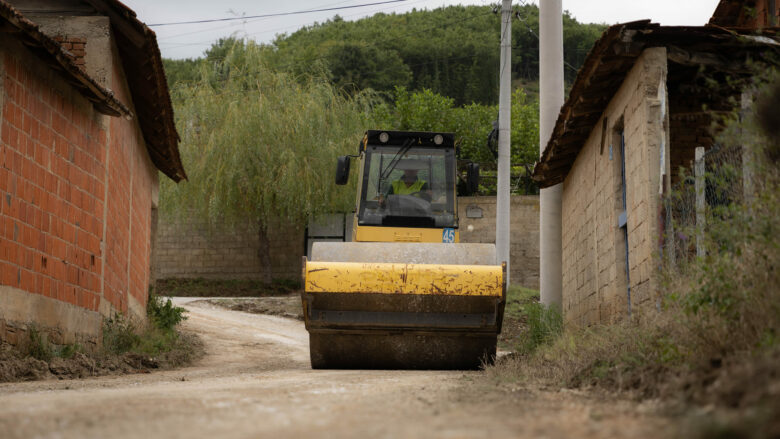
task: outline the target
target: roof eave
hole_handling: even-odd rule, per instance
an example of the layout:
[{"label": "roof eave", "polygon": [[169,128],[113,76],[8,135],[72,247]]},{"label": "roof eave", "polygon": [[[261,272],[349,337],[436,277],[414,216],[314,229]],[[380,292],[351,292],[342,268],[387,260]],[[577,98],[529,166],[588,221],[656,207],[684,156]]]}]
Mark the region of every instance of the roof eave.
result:
[{"label": "roof eave", "polygon": [[36,24],[26,18],[12,6],[3,0],[0,0],[0,18],[6,22],[6,26],[12,27],[9,32],[17,33],[23,44],[47,63],[70,84],[76,88],[82,95],[92,103],[97,111],[107,115],[116,117],[120,116],[131,117],[132,113],[127,106],[114,97],[113,92],[103,87],[76,64],[74,58],[62,48],[60,44],[42,32]]}]

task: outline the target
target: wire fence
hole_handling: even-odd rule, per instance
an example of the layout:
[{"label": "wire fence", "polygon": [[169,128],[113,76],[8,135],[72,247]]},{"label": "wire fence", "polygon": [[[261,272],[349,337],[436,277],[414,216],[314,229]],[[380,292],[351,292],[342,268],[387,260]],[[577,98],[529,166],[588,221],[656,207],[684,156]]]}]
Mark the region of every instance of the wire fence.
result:
[{"label": "wire fence", "polygon": [[743,183],[743,149],[739,146],[724,146],[716,144],[704,153],[704,148],[697,148],[693,170],[685,170],[665,201],[666,213],[666,246],[672,250],[667,256],[673,265],[683,265],[698,256],[704,256],[706,252],[706,235],[708,218],[723,217],[733,205],[743,203],[746,189]]}]

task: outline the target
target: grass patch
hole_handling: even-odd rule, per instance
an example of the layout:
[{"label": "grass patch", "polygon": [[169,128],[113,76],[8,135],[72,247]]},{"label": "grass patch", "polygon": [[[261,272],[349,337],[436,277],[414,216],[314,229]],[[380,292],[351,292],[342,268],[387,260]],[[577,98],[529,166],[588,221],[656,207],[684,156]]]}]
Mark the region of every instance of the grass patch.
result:
[{"label": "grass patch", "polygon": [[274,279],[270,285],[259,280],[249,279],[229,279],[225,280],[197,278],[168,278],[157,280],[155,290],[158,295],[176,297],[257,297],[289,294],[298,290],[300,286],[299,282],[286,279]]},{"label": "grass patch", "polygon": [[51,344],[48,341],[46,334],[42,332],[34,325],[29,325],[27,332],[28,337],[26,349],[28,355],[38,360],[47,361],[51,360],[54,356],[54,351]]},{"label": "grass patch", "polygon": [[510,286],[507,291],[507,298],[502,333],[499,339],[499,347],[516,353],[527,354],[533,351],[537,346],[549,341],[562,331],[562,321],[561,314],[556,310],[547,308],[539,302],[539,291],[518,286]]},{"label": "grass patch", "polygon": [[[130,353],[154,357],[177,350],[188,350],[185,340],[177,329],[177,325],[186,319],[184,308],[173,306],[171,299],[164,300],[155,295],[150,295],[147,307],[147,324],[142,326],[135,323],[122,314],[118,313],[104,320],[103,327],[103,350],[110,355],[119,355]],[[184,356],[188,357],[185,351]]]},{"label": "grass patch", "polygon": [[55,358],[71,359],[77,353],[82,351],[81,345],[77,344],[71,344],[57,345],[50,342],[46,333],[40,330],[34,325],[30,325],[27,329],[27,341],[23,345],[23,354],[31,357],[35,359],[48,362]]}]

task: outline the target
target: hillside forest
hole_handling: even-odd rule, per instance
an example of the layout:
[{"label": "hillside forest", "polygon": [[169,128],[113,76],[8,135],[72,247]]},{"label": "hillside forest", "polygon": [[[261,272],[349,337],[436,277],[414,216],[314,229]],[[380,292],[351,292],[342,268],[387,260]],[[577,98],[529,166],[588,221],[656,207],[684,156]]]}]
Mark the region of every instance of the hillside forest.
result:
[{"label": "hillside forest", "polygon": [[[348,211],[355,193],[333,185],[335,156],[353,153],[365,129],[452,131],[458,140],[461,159],[480,163],[483,170],[481,194],[495,193],[496,144],[488,140],[498,113],[500,14],[493,6],[453,6],[430,10],[416,10],[402,14],[379,14],[356,21],[346,21],[339,17],[278,36],[269,45],[238,38],[223,39],[212,45],[200,59],[164,60],[182,143],[179,148],[190,180],[183,184],[163,183],[162,194],[169,212],[200,211],[207,219],[222,221],[253,219],[264,225],[271,216],[298,224],[323,211]],[[539,154],[538,113],[538,8],[534,5],[516,6],[512,27],[512,124],[511,147],[514,193],[536,193],[527,173]],[[563,14],[565,77],[568,88],[589,50],[606,25],[581,23],[567,14]]]}]

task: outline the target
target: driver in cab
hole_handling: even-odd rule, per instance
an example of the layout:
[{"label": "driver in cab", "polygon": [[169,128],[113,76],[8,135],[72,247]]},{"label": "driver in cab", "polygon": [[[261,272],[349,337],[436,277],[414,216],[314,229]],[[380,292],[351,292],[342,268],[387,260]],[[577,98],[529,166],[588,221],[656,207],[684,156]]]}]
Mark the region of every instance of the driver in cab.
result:
[{"label": "driver in cab", "polygon": [[411,160],[402,160],[395,169],[403,169],[403,174],[397,179],[391,182],[390,186],[385,193],[379,196],[379,201],[380,207],[384,208],[388,196],[393,195],[414,196],[429,202],[432,200],[432,192],[427,181],[418,178],[419,166]]},{"label": "driver in cab", "polygon": [[403,174],[398,180],[393,181],[387,195],[414,195],[426,200],[431,202],[432,196],[428,183],[424,180],[418,179],[418,169],[404,169]]}]

